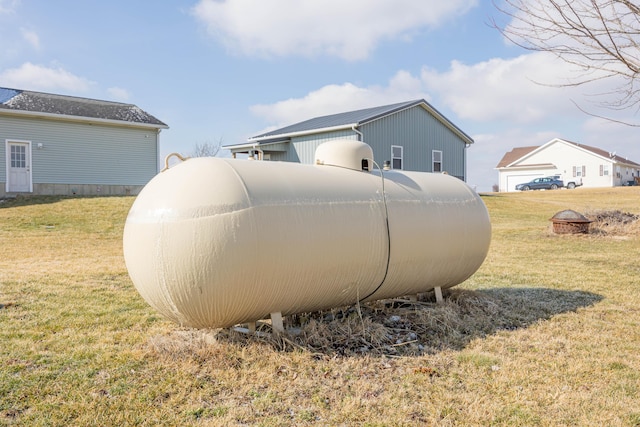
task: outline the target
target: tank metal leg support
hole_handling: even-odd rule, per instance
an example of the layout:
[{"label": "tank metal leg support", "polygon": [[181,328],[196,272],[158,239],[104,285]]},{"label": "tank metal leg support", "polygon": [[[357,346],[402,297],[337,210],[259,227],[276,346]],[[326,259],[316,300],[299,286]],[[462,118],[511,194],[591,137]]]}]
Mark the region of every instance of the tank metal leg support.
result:
[{"label": "tank metal leg support", "polygon": [[256,323],[255,321],[253,322],[249,322],[247,325],[248,330],[250,333],[254,333],[256,330]]},{"label": "tank metal leg support", "polygon": [[434,290],[436,298],[436,302],[438,303],[442,303],[443,301],[443,299],[441,287],[435,287]]},{"label": "tank metal leg support", "polygon": [[275,313],[271,313],[271,317],[272,329],[274,333],[283,333],[284,331],[283,320],[281,312],[273,312]]}]

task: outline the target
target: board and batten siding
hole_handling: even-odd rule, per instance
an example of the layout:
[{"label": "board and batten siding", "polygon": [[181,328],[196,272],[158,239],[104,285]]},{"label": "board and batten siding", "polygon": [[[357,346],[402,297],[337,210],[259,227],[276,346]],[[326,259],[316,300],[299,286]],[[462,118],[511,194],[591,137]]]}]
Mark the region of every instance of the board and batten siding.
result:
[{"label": "board and batten siding", "polygon": [[437,150],[443,153],[443,159],[442,170],[456,177],[465,178],[465,142],[422,107],[414,107],[362,125],[359,129],[364,134],[364,141],[373,148],[375,159],[378,164],[382,165],[385,160],[391,160],[391,145],[398,145],[403,147],[403,169],[415,171],[432,172],[432,151]]},{"label": "board and batten siding", "polygon": [[290,150],[289,155],[290,157],[298,157],[287,161],[298,161],[304,164],[313,164],[315,160],[315,152],[317,147],[323,143],[331,140],[340,139],[350,139],[357,140],[357,134],[351,130],[341,130],[297,137],[292,138],[291,143],[293,150]]},{"label": "board and batten siding", "polygon": [[[87,184],[110,185],[145,185],[158,171],[158,130],[154,128],[134,128],[76,122],[62,122],[51,120],[16,117],[0,117],[0,181],[6,182],[6,159],[5,152],[7,140],[24,140],[32,142],[32,178],[34,184]],[[42,148],[38,149],[38,144],[42,144]]]}]

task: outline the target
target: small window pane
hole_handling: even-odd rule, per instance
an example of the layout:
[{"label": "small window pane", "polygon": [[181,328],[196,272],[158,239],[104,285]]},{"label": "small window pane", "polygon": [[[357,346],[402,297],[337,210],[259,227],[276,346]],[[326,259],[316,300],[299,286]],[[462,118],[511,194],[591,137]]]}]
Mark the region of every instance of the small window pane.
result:
[{"label": "small window pane", "polygon": [[26,168],[26,146],[12,145],[10,152],[10,159],[11,167],[16,168]]},{"label": "small window pane", "polygon": [[442,151],[436,150],[432,150],[432,171],[435,172],[442,172]]},{"label": "small window pane", "polygon": [[403,147],[401,146],[391,146],[391,153],[392,157],[391,162],[393,170],[394,169],[402,169],[403,167]]}]

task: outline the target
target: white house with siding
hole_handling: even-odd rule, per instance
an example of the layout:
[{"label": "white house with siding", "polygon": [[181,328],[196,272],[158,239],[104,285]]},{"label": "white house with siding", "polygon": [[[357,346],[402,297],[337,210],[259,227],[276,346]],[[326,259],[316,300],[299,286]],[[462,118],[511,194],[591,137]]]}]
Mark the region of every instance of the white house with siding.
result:
[{"label": "white house with siding", "polygon": [[49,195],[116,195],[137,194],[150,179],[158,173],[159,157],[159,138],[161,130],[169,128],[166,124],[132,104],[120,103],[7,88],[0,88],[0,197],[13,196],[20,194]]},{"label": "white house with siding", "polygon": [[317,117],[252,137],[246,143],[226,146],[234,156],[240,153],[248,154],[262,160],[299,162],[309,164],[313,162],[315,150],[321,143],[336,139],[351,139],[363,141],[372,147],[376,161],[381,168],[386,160],[392,168],[428,172],[445,172],[466,181],[467,148],[475,141],[425,100],[421,99],[399,103]]},{"label": "white house with siding", "polygon": [[517,147],[506,153],[500,161],[496,168],[499,173],[499,191],[503,192],[514,191],[517,184],[528,182],[535,178],[556,175],[560,175],[565,183],[580,179],[584,187],[610,187],[627,185],[635,180],[635,177],[640,177],[640,164],[615,153],[558,138],[554,138],[545,144],[540,146]]}]

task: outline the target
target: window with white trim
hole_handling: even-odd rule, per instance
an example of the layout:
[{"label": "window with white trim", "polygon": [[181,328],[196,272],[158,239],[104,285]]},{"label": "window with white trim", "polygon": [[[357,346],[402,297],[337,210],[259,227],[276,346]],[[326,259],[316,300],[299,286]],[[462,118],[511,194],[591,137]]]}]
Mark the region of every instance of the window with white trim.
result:
[{"label": "window with white trim", "polygon": [[432,150],[432,171],[435,172],[441,172],[443,171],[442,164],[442,159],[443,155],[442,151],[436,150]]},{"label": "window with white trim", "polygon": [[609,165],[610,164],[603,164],[601,165],[600,166],[600,176],[607,176],[610,174]]},{"label": "window with white trim", "polygon": [[403,148],[402,146],[392,145],[391,148],[391,159],[392,169],[396,169],[401,170],[403,169]]},{"label": "window with white trim", "polygon": [[10,147],[11,167],[14,168],[26,168],[26,145],[11,145]]},{"label": "window with white trim", "polygon": [[584,166],[573,166],[573,177],[582,177],[586,176],[586,166],[582,165]]}]

